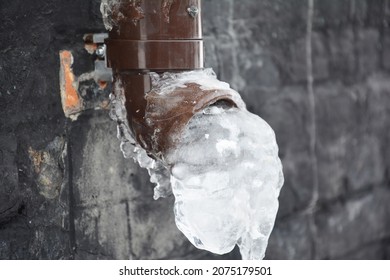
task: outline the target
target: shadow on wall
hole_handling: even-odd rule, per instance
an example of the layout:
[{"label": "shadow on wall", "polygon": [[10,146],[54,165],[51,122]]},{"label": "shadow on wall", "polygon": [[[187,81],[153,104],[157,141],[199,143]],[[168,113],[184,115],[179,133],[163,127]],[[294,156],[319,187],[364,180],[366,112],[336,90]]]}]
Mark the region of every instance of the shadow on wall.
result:
[{"label": "shadow on wall", "polygon": [[[390,199],[389,178],[390,152],[388,147],[390,120],[390,33],[388,28],[390,5],[388,0],[362,1],[314,1],[312,10],[308,0],[283,1],[265,0],[203,0],[203,18],[207,67],[214,68],[221,80],[227,81],[241,93],[250,110],[265,119],[275,130],[283,163],[286,182],[281,194],[279,216],[265,257],[269,259],[381,259],[390,258]],[[217,256],[195,249],[175,227],[172,210],[173,198],[155,201],[147,173],[130,160],[123,159],[116,136],[115,122],[110,121],[106,111],[90,111],[73,123],[65,119],[61,106],[58,75],[58,52],[62,49],[71,49],[75,56],[74,70],[76,75],[88,71],[92,62],[84,51],[82,38],[85,33],[104,31],[99,8],[100,1],[42,1],[3,0],[0,4],[0,16],[4,22],[0,30],[0,259],[173,259],[189,259],[240,258],[237,250],[225,256]]]}]

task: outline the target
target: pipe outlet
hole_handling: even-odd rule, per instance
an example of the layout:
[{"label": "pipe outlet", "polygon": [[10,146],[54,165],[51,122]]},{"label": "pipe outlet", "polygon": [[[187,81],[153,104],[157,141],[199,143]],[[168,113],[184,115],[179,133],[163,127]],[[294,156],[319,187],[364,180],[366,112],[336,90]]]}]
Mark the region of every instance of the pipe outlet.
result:
[{"label": "pipe outlet", "polygon": [[174,193],[175,197],[175,218],[177,226],[194,246],[219,254],[228,253],[238,244],[244,259],[262,259],[273,227],[278,207],[278,196],[284,180],[274,132],[264,120],[248,112],[239,94],[226,83],[219,81],[211,69],[203,69],[203,48],[201,22],[201,0],[103,0],[101,8],[109,37],[105,41],[107,48],[107,65],[113,69],[114,89],[112,97],[113,109],[111,115],[118,123],[118,137],[122,140],[121,149],[126,157],[133,157],[141,166],[148,169],[152,182],[156,184],[154,199]]}]

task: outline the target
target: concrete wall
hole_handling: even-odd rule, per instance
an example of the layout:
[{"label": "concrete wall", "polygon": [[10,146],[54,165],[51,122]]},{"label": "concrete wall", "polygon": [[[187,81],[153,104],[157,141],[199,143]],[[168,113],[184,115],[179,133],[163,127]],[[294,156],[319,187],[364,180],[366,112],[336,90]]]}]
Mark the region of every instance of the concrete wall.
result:
[{"label": "concrete wall", "polygon": [[[377,259],[390,258],[390,150],[387,144],[390,139],[390,0],[315,0],[313,10],[308,4],[310,0],[203,0],[206,65],[214,68],[220,78],[228,82],[241,93],[250,110],[264,118],[275,130],[284,167],[286,182],[281,194],[279,214],[266,256],[270,259]],[[172,210],[173,198],[154,201],[147,173],[129,160],[124,160],[119,150],[115,126],[104,111],[88,111],[74,123],[65,119],[61,106],[58,75],[59,65],[58,53],[62,48],[74,51],[76,75],[85,71],[93,63],[81,46],[83,33],[103,31],[98,0],[81,1],[75,0],[2,0],[0,4],[0,162],[0,259],[191,259],[240,258],[237,250],[225,256],[217,256],[195,249],[175,227]]]}]

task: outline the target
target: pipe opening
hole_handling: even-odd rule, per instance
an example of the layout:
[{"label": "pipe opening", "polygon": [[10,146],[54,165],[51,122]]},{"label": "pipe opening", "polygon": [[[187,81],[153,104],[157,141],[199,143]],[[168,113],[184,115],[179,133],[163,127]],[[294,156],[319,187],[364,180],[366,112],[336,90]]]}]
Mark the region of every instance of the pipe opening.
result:
[{"label": "pipe opening", "polygon": [[221,99],[209,105],[209,107],[218,107],[224,109],[229,109],[237,106],[232,100],[226,99]]}]

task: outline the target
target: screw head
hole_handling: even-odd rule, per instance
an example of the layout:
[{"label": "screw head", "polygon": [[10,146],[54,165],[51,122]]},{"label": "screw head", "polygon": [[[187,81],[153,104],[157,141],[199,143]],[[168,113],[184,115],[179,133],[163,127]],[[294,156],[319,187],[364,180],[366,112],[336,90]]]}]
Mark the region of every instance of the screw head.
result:
[{"label": "screw head", "polygon": [[95,52],[98,57],[100,58],[104,58],[105,56],[105,46],[103,45],[101,46],[99,46],[96,50]]},{"label": "screw head", "polygon": [[191,7],[187,8],[187,11],[189,15],[193,18],[194,18],[198,15],[199,11],[198,7],[194,6],[189,6]]}]

